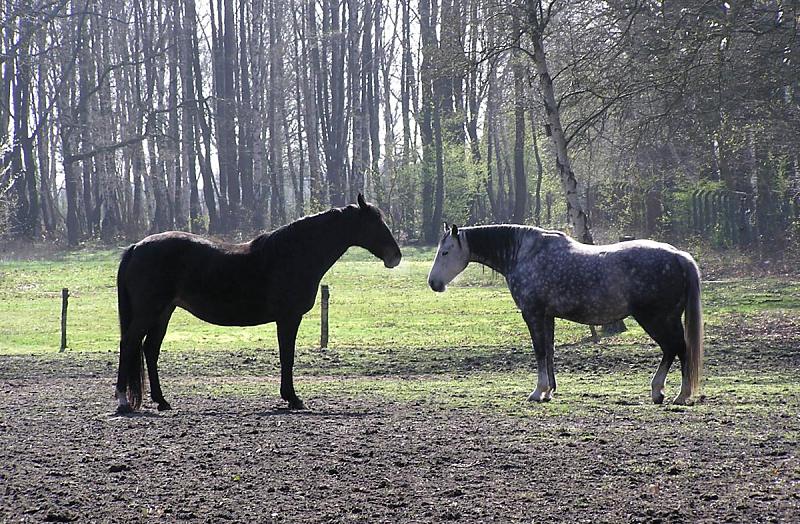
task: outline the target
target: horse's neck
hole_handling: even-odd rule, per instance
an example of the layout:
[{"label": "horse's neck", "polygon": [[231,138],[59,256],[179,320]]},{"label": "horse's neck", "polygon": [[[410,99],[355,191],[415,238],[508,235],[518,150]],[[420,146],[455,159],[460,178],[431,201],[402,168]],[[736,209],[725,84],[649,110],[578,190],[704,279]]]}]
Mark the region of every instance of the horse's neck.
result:
[{"label": "horse's neck", "polygon": [[521,234],[522,229],[511,226],[485,226],[481,227],[464,228],[465,237],[470,254],[470,261],[480,263],[489,267],[493,270],[504,275],[513,267],[518,253]]},{"label": "horse's neck", "polygon": [[353,242],[352,232],[347,217],[342,216],[331,223],[325,225],[316,235],[319,240],[317,251],[321,264],[319,275],[321,277],[331,268],[333,264],[341,258],[348,249],[354,245]]},{"label": "horse's neck", "polygon": [[312,268],[318,277],[322,277],[332,266],[353,244],[352,226],[349,222],[353,219],[346,213],[338,213],[331,216],[310,217],[310,221],[319,218],[319,223],[309,224],[307,229],[297,232],[300,236],[298,241],[305,244],[301,251],[304,258],[308,259],[312,263],[305,266]]}]

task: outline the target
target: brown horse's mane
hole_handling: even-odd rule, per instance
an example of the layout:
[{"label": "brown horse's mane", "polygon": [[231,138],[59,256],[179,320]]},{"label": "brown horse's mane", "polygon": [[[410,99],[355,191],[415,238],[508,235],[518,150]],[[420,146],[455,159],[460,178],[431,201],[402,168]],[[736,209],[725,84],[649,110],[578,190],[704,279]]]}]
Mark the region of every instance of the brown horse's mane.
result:
[{"label": "brown horse's mane", "polygon": [[250,241],[249,246],[251,251],[255,251],[270,248],[281,242],[294,240],[298,236],[313,230],[326,226],[340,217],[350,208],[354,208],[354,206],[347,206],[342,208],[334,208],[315,214],[302,217],[290,223],[268,232],[263,233]]}]

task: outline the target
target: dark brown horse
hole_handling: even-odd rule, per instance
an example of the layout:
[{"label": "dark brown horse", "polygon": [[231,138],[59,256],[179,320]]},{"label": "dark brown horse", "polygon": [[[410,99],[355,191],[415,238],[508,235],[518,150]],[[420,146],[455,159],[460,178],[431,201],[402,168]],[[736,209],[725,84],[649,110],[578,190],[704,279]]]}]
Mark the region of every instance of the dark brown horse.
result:
[{"label": "dark brown horse", "polygon": [[378,208],[370,204],[359,194],[358,205],[352,205],[309,216],[242,244],[217,243],[186,232],[169,232],[152,235],[129,247],[123,253],[117,277],[121,337],[119,366],[116,393],[119,414],[130,412],[141,407],[143,383],[142,354],[146,361],[150,384],[151,397],[160,410],[171,409],[160,388],[157,366],[160,349],[171,315],[176,307],[181,307],[203,320],[217,325],[248,326],[276,322],[281,364],[281,396],[293,410],[305,407],[295,391],[292,374],[297,330],[304,314],[313,307],[320,281],[329,268],[353,245],[365,248],[391,268],[400,264],[401,252]]}]

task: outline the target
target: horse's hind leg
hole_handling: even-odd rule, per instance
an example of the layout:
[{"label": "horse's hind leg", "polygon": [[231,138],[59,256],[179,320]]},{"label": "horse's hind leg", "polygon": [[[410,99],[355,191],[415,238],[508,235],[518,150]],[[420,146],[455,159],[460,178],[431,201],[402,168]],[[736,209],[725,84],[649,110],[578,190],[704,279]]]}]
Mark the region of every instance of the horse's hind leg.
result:
[{"label": "horse's hind leg", "polygon": [[[145,335],[144,324],[137,319],[130,322],[120,340],[120,352],[117,379],[115,390],[115,396],[118,402],[117,413],[122,414],[129,413],[138,407],[138,403],[141,398],[141,374],[142,370],[141,353],[142,341]],[[129,399],[129,386],[132,390],[134,406]]]},{"label": "horse's hind leg", "polygon": [[658,343],[662,350],[662,359],[651,382],[651,398],[656,405],[664,402],[664,387],[668,373],[676,355],[683,361],[686,349],[682,324],[679,317],[634,315],[634,317],[648,334]]},{"label": "horse's hind leg", "polygon": [[655,404],[662,404],[665,397],[664,390],[667,375],[675,357],[675,353],[669,354],[662,349],[663,353],[662,358],[651,382],[651,398]]},{"label": "horse's hind leg", "polygon": [[146,360],[150,386],[150,391],[151,399],[157,403],[158,409],[160,411],[172,409],[170,405],[165,399],[162,392],[159,379],[157,363],[160,354],[160,350],[174,307],[170,306],[165,310],[151,326],[144,341],[143,348]]}]

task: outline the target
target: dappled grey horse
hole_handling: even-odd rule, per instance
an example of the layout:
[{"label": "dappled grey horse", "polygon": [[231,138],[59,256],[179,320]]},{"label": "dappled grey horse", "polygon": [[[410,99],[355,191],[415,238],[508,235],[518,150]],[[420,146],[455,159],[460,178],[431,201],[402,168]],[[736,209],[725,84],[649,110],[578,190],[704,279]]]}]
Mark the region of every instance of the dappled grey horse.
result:
[{"label": "dappled grey horse", "polygon": [[[667,244],[644,240],[638,240],[599,246],[582,244],[560,232],[525,226],[499,225],[458,228],[454,225],[449,231],[446,227],[428,278],[429,287],[439,292],[471,262],[479,262],[504,275],[511,293],[529,329],[537,359],[538,383],[528,400],[548,401],[557,387],[553,365],[554,319],[560,318],[591,325],[605,325],[631,315],[661,347],[664,355],[650,385],[652,400],[658,404],[663,402],[666,377],[676,355],[680,359],[682,374],[681,390],[673,403],[687,405],[698,391],[703,362],[703,327],[700,297],[700,273],[692,256]],[[685,327],[680,318],[685,312]]]}]

